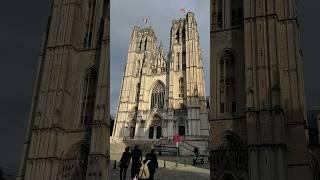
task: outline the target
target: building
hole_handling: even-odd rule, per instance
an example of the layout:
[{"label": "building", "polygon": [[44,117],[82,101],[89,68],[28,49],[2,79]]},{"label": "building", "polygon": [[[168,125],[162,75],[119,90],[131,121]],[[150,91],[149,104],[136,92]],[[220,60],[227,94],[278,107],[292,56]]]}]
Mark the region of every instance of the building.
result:
[{"label": "building", "polygon": [[[125,68],[119,100],[118,111],[115,120],[115,124],[113,134],[113,138],[121,139],[144,140],[171,139],[177,134],[184,136],[184,139],[190,142],[198,138],[208,137],[209,132],[208,121],[208,111],[206,107],[206,102],[204,77],[201,52],[196,20],[194,13],[188,12],[185,17],[178,20],[173,20],[170,35],[170,49],[167,58],[164,52],[162,45],[158,47],[156,34],[151,27],[142,28],[134,26],[129,47],[127,63]],[[201,145],[204,149],[206,145]],[[202,143],[208,144],[203,141],[199,145]]]},{"label": "building", "polygon": [[64,1],[54,0],[42,49],[39,59],[39,66],[33,100],[26,136],[20,168],[17,179],[21,180],[66,179],[107,180],[109,176],[109,135],[110,131],[109,102],[109,25],[110,0],[76,1]]},{"label": "building", "polygon": [[211,170],[211,180],[235,180],[240,179],[247,180],[269,180],[273,179],[282,180],[319,179],[319,163],[312,164],[308,147],[308,139],[306,131],[306,115],[303,78],[303,65],[299,43],[299,32],[295,0],[280,0],[276,1],[256,0],[245,1],[241,0],[211,0],[211,91],[210,128]]}]

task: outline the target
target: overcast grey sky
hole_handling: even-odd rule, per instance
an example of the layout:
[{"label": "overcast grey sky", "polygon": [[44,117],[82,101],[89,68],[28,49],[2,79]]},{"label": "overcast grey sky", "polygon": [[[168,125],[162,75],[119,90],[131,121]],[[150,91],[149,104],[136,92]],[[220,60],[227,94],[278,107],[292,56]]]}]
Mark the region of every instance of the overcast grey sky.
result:
[{"label": "overcast grey sky", "polygon": [[202,51],[203,62],[205,74],[206,90],[206,94],[209,95],[209,66],[210,26],[210,0],[133,0],[115,0],[111,2],[111,47],[111,115],[115,116],[117,109],[121,84],[123,76],[123,72],[127,59],[128,51],[132,30],[135,25],[143,27],[147,25],[143,21],[144,16],[148,18],[148,25],[152,26],[158,38],[159,44],[161,40],[167,53],[169,49],[170,38],[170,31],[173,19],[183,18],[186,15],[178,11],[183,8],[186,8],[186,12],[194,12],[196,17],[200,39],[200,44]]},{"label": "overcast grey sky", "polygon": [[[38,60],[37,56],[39,52],[41,44],[41,38],[45,29],[51,4],[51,0],[39,0],[23,1],[7,0],[1,2],[0,13],[0,87],[0,166],[2,166],[10,173],[15,174],[17,170],[20,159],[22,146],[32,99],[33,88]],[[200,23],[199,17],[206,13],[209,5],[199,12],[200,6],[205,0],[160,0],[156,1],[150,0],[146,1],[145,6],[149,1],[149,5],[155,7],[151,10],[136,7],[133,3],[137,3],[141,0],[127,0],[117,12],[112,9],[111,16],[112,23],[119,23],[123,29],[118,29],[119,32],[128,27],[128,33],[115,38],[114,32],[112,34],[111,41],[117,41],[120,57],[115,59],[117,53],[111,51],[113,68],[114,61],[118,61],[125,62],[127,54],[129,39],[133,25],[141,23],[142,16],[150,16],[150,21],[159,37],[164,43],[168,40],[171,22],[172,18],[179,17],[178,10],[183,6],[176,3],[188,3],[186,7],[191,6],[191,11],[195,11],[198,21],[199,26],[205,26],[210,21]],[[320,84],[318,80],[320,73],[319,69],[320,65],[319,50],[320,34],[320,21],[316,18],[320,17],[320,1],[309,0],[305,1],[299,0],[299,13],[301,29],[301,37],[302,47],[304,54],[305,91],[307,100],[308,109],[312,109],[319,108],[320,96]],[[123,65],[119,64],[119,72],[112,71],[112,77],[122,77]],[[209,39],[202,40],[204,33],[200,34],[203,51]],[[120,3],[124,0],[112,0],[112,7],[116,2]],[[157,27],[155,23],[162,19],[162,25]],[[119,79],[118,85],[112,84],[114,89],[122,83]],[[117,96],[111,94],[113,99],[119,100]],[[121,47],[122,39],[124,44],[125,48]],[[134,13],[129,9],[137,9]],[[151,15],[156,11],[155,18]],[[202,57],[207,61],[206,57]]]}]

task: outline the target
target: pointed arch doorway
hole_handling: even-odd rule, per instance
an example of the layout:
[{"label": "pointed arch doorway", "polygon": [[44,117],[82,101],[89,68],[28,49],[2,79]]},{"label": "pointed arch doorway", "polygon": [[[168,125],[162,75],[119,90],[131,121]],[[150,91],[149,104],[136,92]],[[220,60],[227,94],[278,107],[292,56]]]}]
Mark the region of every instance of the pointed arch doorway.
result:
[{"label": "pointed arch doorway", "polygon": [[162,135],[162,129],[161,125],[162,119],[159,115],[155,115],[152,120],[151,124],[149,128],[149,139],[155,139],[153,138],[160,139]]}]

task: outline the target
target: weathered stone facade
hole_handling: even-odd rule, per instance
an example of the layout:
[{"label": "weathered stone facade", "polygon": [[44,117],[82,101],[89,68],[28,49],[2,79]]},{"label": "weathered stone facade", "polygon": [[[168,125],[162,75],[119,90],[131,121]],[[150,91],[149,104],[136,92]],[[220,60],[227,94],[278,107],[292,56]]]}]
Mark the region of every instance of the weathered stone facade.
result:
[{"label": "weathered stone facade", "polygon": [[154,31],[151,27],[144,28],[134,27],[129,48],[128,57],[123,79],[119,100],[118,112],[117,112],[113,134],[114,138],[128,138],[138,140],[142,140],[168,138],[172,138],[176,133],[187,137],[195,137],[208,136],[209,132],[208,121],[208,114],[206,104],[203,69],[201,52],[196,20],[194,14],[189,12],[184,19],[173,20],[172,25],[170,39],[170,48],[167,59],[161,44],[157,48],[157,38]]},{"label": "weathered stone facade", "polygon": [[276,1],[260,0],[211,0],[211,98],[210,121],[211,171],[211,180],[229,179],[258,180],[289,180],[312,179],[307,145],[306,128],[306,117],[303,78],[303,66],[299,46],[299,35],[296,10],[296,4],[294,0],[280,0]]},{"label": "weathered stone facade", "polygon": [[19,173],[17,179],[21,180],[78,179],[95,179],[104,180],[109,179],[109,136],[110,132],[109,101],[109,38],[110,0],[72,1],[54,0],[46,34],[39,60],[39,66],[32,107],[30,115]]}]

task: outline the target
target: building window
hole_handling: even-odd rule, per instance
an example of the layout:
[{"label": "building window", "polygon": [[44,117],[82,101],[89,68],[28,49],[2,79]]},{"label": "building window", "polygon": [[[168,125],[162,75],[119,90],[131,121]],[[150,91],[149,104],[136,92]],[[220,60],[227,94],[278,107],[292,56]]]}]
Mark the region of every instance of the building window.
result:
[{"label": "building window", "polygon": [[225,112],[224,107],[225,106],[224,103],[220,103],[220,113],[224,113]]},{"label": "building window", "polygon": [[175,35],[175,43],[179,43],[179,29],[178,29]]},{"label": "building window", "polygon": [[243,19],[243,1],[241,0],[232,0],[231,5],[231,13],[232,11],[231,20],[231,25],[234,26],[242,25]]},{"label": "building window", "polygon": [[236,111],[235,105],[232,103],[234,102],[236,97],[235,84],[235,59],[231,50],[230,49],[226,49],[223,54],[220,60],[220,100],[225,103],[225,107],[223,112],[227,112],[231,113]]},{"label": "building window", "polygon": [[177,66],[177,70],[180,70],[180,52],[177,52],[176,57],[177,55],[177,62],[176,60]]},{"label": "building window", "polygon": [[181,77],[179,80],[179,97],[182,97],[183,99],[184,95],[184,79]]},{"label": "building window", "polygon": [[140,83],[138,83],[136,87],[136,94],[135,101],[138,102],[139,101],[140,87]]},{"label": "building window", "polygon": [[185,28],[183,28],[182,31],[182,42],[184,42],[186,38]]},{"label": "building window", "polygon": [[182,55],[182,70],[186,70],[186,52],[183,52]]},{"label": "building window", "polygon": [[162,83],[158,82],[156,86],[153,88],[151,96],[151,109],[157,108],[158,109],[163,109],[164,107],[165,90],[164,85]]},{"label": "building window", "polygon": [[84,44],[83,42],[84,48],[93,46],[92,45],[92,37],[94,26],[94,20],[96,8],[96,4],[95,0],[91,0],[93,1],[88,1],[87,12],[87,16],[85,18],[86,24],[85,31]]},{"label": "building window", "polygon": [[147,50],[147,37],[145,40],[145,44],[143,45],[145,45],[144,49]]},{"label": "building window", "polygon": [[141,38],[139,45],[139,51],[143,50],[142,49],[142,40]]},{"label": "building window", "polygon": [[90,68],[87,76],[85,80],[85,84],[83,94],[82,105],[81,122],[81,126],[85,126],[86,127],[91,125],[93,120],[94,114],[95,99],[97,82],[97,75],[96,70],[93,66],[92,68]]},{"label": "building window", "polygon": [[236,112],[237,111],[236,108],[236,102],[234,100],[232,103],[232,112]]},{"label": "building window", "polygon": [[222,12],[223,7],[222,9],[222,0],[218,0],[218,6],[217,4],[218,8],[218,16],[217,17],[218,27],[221,28],[223,27],[223,23]]},{"label": "building window", "polygon": [[232,9],[232,26],[236,25],[237,23],[237,14],[236,9]]}]

